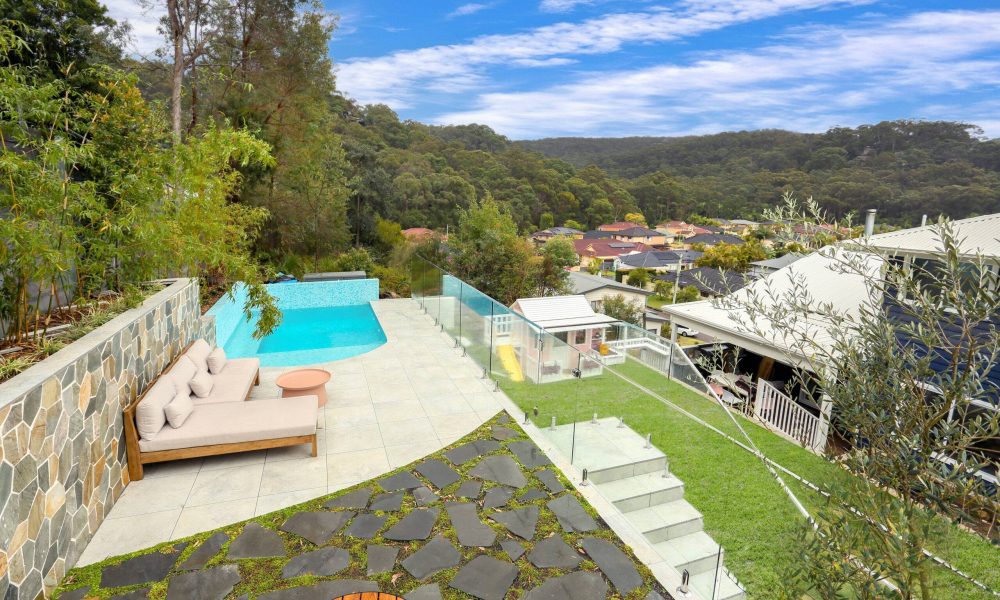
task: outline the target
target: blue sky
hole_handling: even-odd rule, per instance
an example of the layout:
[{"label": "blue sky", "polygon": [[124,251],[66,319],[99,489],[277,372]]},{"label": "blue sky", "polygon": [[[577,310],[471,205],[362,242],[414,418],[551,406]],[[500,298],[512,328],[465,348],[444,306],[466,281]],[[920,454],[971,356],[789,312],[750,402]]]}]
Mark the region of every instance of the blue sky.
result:
[{"label": "blue sky", "polygon": [[1000,136],[1000,2],[889,0],[688,0],[673,1],[531,0],[419,1],[325,0],[326,9],[340,16],[340,25],[330,46],[340,89],[363,103],[383,102],[406,118],[439,124],[481,122],[517,140],[553,136],[680,135],[775,127],[808,132],[900,118],[965,120],[982,126],[990,138]]}]

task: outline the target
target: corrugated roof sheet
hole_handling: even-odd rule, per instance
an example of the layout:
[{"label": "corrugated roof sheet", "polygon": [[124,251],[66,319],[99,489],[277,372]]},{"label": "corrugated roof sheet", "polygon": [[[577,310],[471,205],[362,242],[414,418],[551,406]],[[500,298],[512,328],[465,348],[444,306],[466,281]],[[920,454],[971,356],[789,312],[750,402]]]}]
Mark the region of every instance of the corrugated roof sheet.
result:
[{"label": "corrugated roof sheet", "polygon": [[652,295],[652,292],[631,286],[608,278],[581,272],[569,272],[569,281],[574,291],[578,294],[584,294],[593,290],[604,288],[610,288],[648,295]]},{"label": "corrugated roof sheet", "polygon": [[589,301],[583,295],[566,295],[535,298],[525,298],[519,299],[514,303],[514,308],[532,322],[547,330],[563,330],[567,328],[595,326],[617,322],[614,318],[594,312]]},{"label": "corrugated roof sheet", "polygon": [[[962,255],[968,257],[981,254],[987,257],[1000,258],[1000,213],[953,221],[951,224]],[[902,254],[935,255],[943,253],[943,246],[940,237],[940,229],[938,223],[926,226],[875,235],[860,241],[891,254],[898,253]]]}]

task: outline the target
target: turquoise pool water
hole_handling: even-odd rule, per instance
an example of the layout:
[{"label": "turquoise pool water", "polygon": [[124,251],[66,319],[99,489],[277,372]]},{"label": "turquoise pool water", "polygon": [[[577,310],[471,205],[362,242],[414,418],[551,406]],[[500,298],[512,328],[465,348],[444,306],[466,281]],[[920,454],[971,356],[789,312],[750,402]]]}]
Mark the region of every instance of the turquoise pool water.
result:
[{"label": "turquoise pool water", "polygon": [[215,316],[217,342],[230,357],[257,357],[263,366],[295,366],[322,363],[351,357],[371,351],[386,342],[386,336],[369,302],[378,298],[378,281],[370,279],[355,281],[279,284],[268,286],[283,315],[282,322],[274,332],[259,341],[251,336],[256,326],[256,316],[248,322],[243,316],[241,308],[246,292],[237,288],[233,298],[223,297],[207,314]]}]

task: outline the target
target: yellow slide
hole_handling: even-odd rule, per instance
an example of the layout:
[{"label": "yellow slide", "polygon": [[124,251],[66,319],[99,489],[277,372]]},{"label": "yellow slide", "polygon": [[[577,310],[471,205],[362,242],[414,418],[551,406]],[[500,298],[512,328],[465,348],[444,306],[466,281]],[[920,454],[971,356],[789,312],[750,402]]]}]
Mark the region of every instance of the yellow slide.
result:
[{"label": "yellow slide", "polygon": [[505,370],[509,373],[511,380],[515,382],[524,382],[524,377],[520,363],[511,345],[501,345],[497,347],[497,353]]}]

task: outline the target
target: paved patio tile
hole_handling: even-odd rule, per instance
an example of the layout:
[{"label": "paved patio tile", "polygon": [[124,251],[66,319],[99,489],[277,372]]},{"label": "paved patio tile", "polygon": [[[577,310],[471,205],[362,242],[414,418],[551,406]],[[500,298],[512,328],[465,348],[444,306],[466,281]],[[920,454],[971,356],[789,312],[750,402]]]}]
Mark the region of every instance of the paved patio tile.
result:
[{"label": "paved patio tile", "polygon": [[251,518],[254,514],[258,499],[255,495],[254,497],[197,506],[188,506],[180,514],[168,539],[179,539],[197,533],[213,529]]},{"label": "paved patio tile", "polygon": [[363,426],[371,426],[377,424],[376,412],[371,404],[360,404],[349,406],[335,406],[324,410],[327,428],[331,429],[342,428],[351,428]]},{"label": "paved patio tile", "polygon": [[144,480],[148,479],[188,474],[198,474],[205,459],[199,458],[151,464],[144,467]]},{"label": "paved patio tile", "polygon": [[134,482],[127,487],[112,509],[109,518],[117,518],[183,508],[197,476],[197,471],[184,474],[150,478]]},{"label": "paved patio tile", "polygon": [[474,410],[465,400],[461,394],[456,394],[452,396],[441,396],[429,399],[420,400],[425,414],[430,417],[445,415],[452,415],[473,412]]},{"label": "paved patio tile", "polygon": [[267,450],[261,450],[259,451],[247,452],[234,454],[206,457],[199,472],[211,470],[228,469],[245,466],[256,465],[265,462]]},{"label": "paved patio tile", "polygon": [[379,423],[382,439],[386,446],[410,444],[425,440],[437,441],[437,435],[428,417],[421,417]]},{"label": "paved patio tile", "polygon": [[331,427],[331,418],[327,418],[328,428],[323,434],[325,442],[325,450],[327,454],[332,454],[378,448],[383,445],[379,426],[376,424],[353,427]]},{"label": "paved patio tile", "polygon": [[432,426],[439,437],[448,436],[455,436],[462,437],[473,431],[482,423],[482,419],[474,412],[469,412],[429,417]]},{"label": "paved patio tile", "polygon": [[259,492],[264,466],[262,454],[259,464],[217,470],[201,471],[195,481],[186,504],[189,507],[216,503],[224,501],[246,498],[256,498]]},{"label": "paved patio tile", "polygon": [[418,443],[392,446],[387,446],[385,450],[391,470],[407,464],[434,452],[442,447],[444,443],[438,442],[436,438],[427,439]]},{"label": "paved patio tile", "polygon": [[332,455],[327,462],[328,472],[328,484],[363,481],[390,470],[389,463],[386,457],[386,452],[384,448],[374,448],[376,449],[363,450]]},{"label": "paved patio tile", "polygon": [[104,521],[78,560],[77,567],[100,561],[108,557],[138,550],[170,539],[170,535],[181,513],[179,509],[120,518],[109,518]]},{"label": "paved patio tile", "polygon": [[328,481],[327,456],[321,453],[319,456],[265,464],[258,494],[263,496],[327,486]]},{"label": "paved patio tile", "polygon": [[373,404],[378,423],[382,425],[389,422],[405,421],[420,418],[426,419],[422,404],[416,401],[409,401],[405,402],[389,402]]}]

